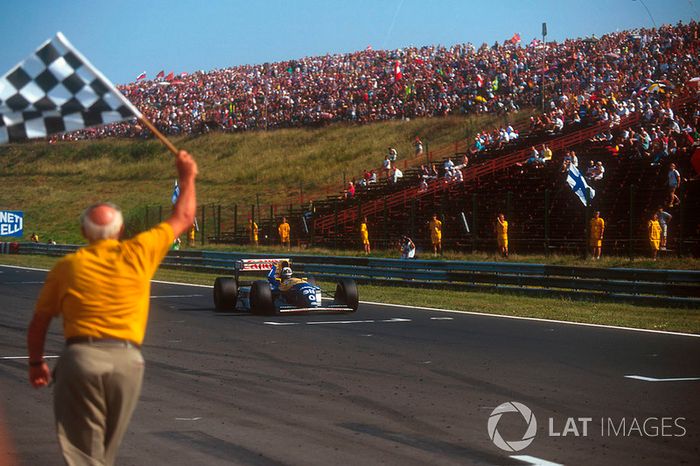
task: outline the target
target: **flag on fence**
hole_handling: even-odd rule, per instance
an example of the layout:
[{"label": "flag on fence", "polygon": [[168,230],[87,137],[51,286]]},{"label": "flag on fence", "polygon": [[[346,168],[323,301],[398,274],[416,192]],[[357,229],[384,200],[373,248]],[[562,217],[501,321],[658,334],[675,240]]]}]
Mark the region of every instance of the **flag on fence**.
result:
[{"label": "flag on fence", "polygon": [[146,78],[147,75],[145,71],[138,75],[135,81],[137,82]]},{"label": "flag on fence", "polygon": [[178,182],[178,180],[175,180],[174,189],[171,198],[171,203],[174,204],[176,203],[178,199],[180,194],[180,190]]},{"label": "flag on fence", "polygon": [[567,178],[567,182],[573,191],[579,198],[584,206],[588,205],[587,204],[586,195],[586,190],[590,190],[590,199],[592,200],[595,195],[595,190],[588,185],[585,180],[576,167],[572,164],[569,168]]},{"label": "flag on fence", "polygon": [[37,50],[0,79],[0,144],[32,138],[39,138],[59,133],[141,117],[141,113],[118,91],[110,81],[70,44],[60,31],[54,38],[43,43]]}]

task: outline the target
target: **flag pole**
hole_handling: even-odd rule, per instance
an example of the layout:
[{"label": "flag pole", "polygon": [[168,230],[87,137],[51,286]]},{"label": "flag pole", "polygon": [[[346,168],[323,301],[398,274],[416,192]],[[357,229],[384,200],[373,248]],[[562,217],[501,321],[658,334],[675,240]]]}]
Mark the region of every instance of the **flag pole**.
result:
[{"label": "flag pole", "polygon": [[132,113],[136,117],[138,121],[145,125],[174,155],[178,155],[178,149],[134,106],[114,85],[107,77],[103,74],[84,56],[75,48],[61,32],[56,33],[56,39],[64,46],[76,55],[85,66],[89,70],[102,81],[102,82]]},{"label": "flag pole", "polygon": [[173,155],[178,155],[178,150],[167,137],[160,132],[151,122],[142,115],[138,119],[138,121],[145,125],[154,135],[158,139],[168,148]]}]

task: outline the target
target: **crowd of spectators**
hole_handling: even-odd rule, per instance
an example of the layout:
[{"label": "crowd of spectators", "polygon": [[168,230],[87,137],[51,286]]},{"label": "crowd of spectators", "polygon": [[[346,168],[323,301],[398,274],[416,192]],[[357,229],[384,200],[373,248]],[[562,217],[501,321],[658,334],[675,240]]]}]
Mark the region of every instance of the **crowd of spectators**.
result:
[{"label": "crowd of spectators", "polygon": [[[477,47],[470,45],[409,47],[395,50],[366,50],[353,53],[310,57],[287,61],[196,72],[171,81],[146,80],[120,86],[121,91],[165,134],[201,134],[212,130],[235,131],[316,125],[334,121],[367,122],[382,120],[483,112],[502,113],[542,104],[541,87],[544,78],[546,112],[532,120],[532,128],[558,132],[568,122],[576,123],[584,115],[614,121],[626,112],[644,109],[627,99],[644,99],[654,93],[669,92],[699,75],[698,23],[693,22],[657,28],[617,32],[600,37],[542,43],[536,39],[527,44],[507,42]],[[80,139],[110,136],[125,137],[148,137],[148,130],[132,121],[66,134],[62,139]],[[498,129],[498,136],[490,134],[488,145],[512,137],[514,132]],[[610,101],[618,111],[610,111]]]},{"label": "crowd of spectators", "polygon": [[[603,145],[612,156],[623,158],[644,158],[654,165],[662,165],[670,156],[682,151],[686,156],[700,138],[700,107],[695,104],[688,106],[685,111],[676,115],[667,96],[654,93],[641,93],[625,98],[599,98],[593,109],[584,99],[583,105],[573,104],[564,99],[553,103],[551,112],[531,117],[530,128],[513,138],[497,141],[501,136],[511,131],[511,127],[480,132],[476,138],[477,142],[483,140],[489,143],[478,151],[471,147],[462,157],[461,163],[455,164],[450,156],[437,169],[435,165],[421,165],[416,181],[421,191],[426,191],[430,182],[439,179],[445,182],[462,182],[471,155],[478,159],[498,154],[503,150],[513,151],[522,148],[529,147],[528,157],[517,165],[524,167],[542,168],[555,158],[553,151],[544,142],[531,146],[526,145],[529,139],[545,133],[553,136],[565,130],[575,130],[578,125],[608,122],[607,129],[590,139],[590,143]],[[604,180],[605,167],[601,160],[579,169],[590,183],[595,184]],[[578,168],[578,157],[572,149],[556,154],[556,160],[561,162],[561,171],[565,173],[572,164]],[[385,158],[383,169],[389,182],[396,183],[401,174],[397,178],[390,148]],[[617,127],[622,118],[636,112],[640,114],[639,124],[629,127]],[[559,120],[567,119],[560,128],[538,123],[552,121],[549,117],[554,115]]]},{"label": "crowd of spectators", "polygon": [[[591,141],[603,145],[612,157],[648,160],[651,165],[657,166],[663,164],[669,157],[679,153],[689,156],[692,147],[696,144],[700,137],[700,107],[696,104],[691,105],[677,114],[668,104],[661,103],[653,98],[649,98],[644,101],[637,99],[637,104],[643,113],[640,123],[628,128],[621,129],[613,127],[594,137]],[[634,107],[634,102],[629,105]]]}]

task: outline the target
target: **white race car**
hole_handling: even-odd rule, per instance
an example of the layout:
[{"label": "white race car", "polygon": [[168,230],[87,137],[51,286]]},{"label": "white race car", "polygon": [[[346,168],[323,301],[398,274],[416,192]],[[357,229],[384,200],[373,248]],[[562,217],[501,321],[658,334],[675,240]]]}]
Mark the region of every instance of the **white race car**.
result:
[{"label": "white race car", "polygon": [[[248,311],[254,314],[268,315],[322,311],[331,312],[355,312],[360,304],[356,283],[351,279],[339,279],[331,302],[323,302],[324,292],[312,279],[291,278],[291,259],[240,259],[235,262],[235,277],[217,277],[214,283],[213,295],[215,307],[218,312]],[[239,275],[244,272],[267,272],[267,280],[242,281]],[[289,277],[281,276],[283,271],[288,271]]]}]

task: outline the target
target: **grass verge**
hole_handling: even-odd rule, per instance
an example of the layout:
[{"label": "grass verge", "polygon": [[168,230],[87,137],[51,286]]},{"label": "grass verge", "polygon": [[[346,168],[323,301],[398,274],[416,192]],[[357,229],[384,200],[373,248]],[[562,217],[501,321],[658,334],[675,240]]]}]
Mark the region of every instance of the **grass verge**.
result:
[{"label": "grass verge", "polygon": [[[430,293],[425,289],[363,285],[359,288],[361,300],[398,304],[513,316],[538,318],[648,329],[700,334],[700,311],[691,309],[664,308],[611,303],[585,302],[547,298],[533,298],[501,293],[466,292],[442,290]],[[208,285],[213,284],[214,274],[198,273],[161,268],[154,277],[159,280]],[[50,268],[58,258],[45,256],[13,255],[1,255],[0,264],[42,268]]]}]

